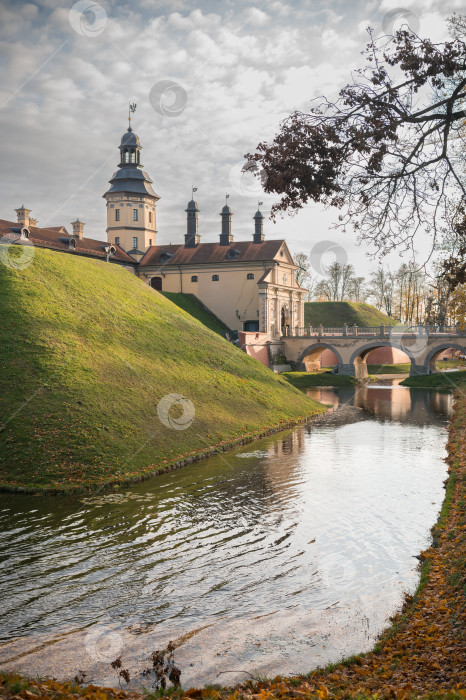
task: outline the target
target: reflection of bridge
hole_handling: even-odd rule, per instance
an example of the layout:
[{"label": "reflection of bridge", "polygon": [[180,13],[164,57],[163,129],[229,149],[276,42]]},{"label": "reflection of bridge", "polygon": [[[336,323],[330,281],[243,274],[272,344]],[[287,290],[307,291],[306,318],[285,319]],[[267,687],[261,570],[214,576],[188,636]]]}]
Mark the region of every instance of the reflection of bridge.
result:
[{"label": "reflection of bridge", "polygon": [[466,355],[466,332],[454,326],[407,326],[397,325],[393,327],[386,326],[368,327],[346,326],[338,328],[312,327],[294,329],[293,334],[281,337],[287,359],[297,364],[299,370],[305,371],[307,363],[317,360],[324,349],[329,349],[335,353],[338,361],[338,373],[353,376],[360,378],[368,377],[366,359],[371,350],[385,347],[398,349],[407,354],[411,362],[411,375],[435,373],[435,363],[438,356],[445,350],[451,348],[459,350]]}]

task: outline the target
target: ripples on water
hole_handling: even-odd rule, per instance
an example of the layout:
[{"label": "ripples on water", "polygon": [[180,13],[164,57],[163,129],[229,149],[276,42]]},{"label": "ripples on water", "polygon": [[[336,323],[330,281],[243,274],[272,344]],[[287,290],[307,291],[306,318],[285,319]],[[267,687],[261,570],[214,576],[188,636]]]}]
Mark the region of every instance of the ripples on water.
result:
[{"label": "ripples on water", "polygon": [[[76,674],[77,668],[92,669],[95,681],[112,682],[107,665],[121,651],[136,664],[156,646],[194,630],[207,627],[178,650],[183,684],[213,682],[221,653],[221,668],[245,668],[275,673],[306,671],[314,666],[369,647],[402,598],[402,592],[415,586],[417,579],[415,555],[426,546],[443,497],[445,428],[452,398],[444,394],[379,387],[351,390],[308,390],[317,399],[340,406],[349,404],[366,410],[341,412],[341,421],[300,428],[162,476],[124,491],[80,500],[0,495],[0,574],[2,666],[26,668],[63,677]],[[24,654],[52,641],[57,643],[30,654]],[[243,677],[231,675],[221,679],[222,684]]]}]

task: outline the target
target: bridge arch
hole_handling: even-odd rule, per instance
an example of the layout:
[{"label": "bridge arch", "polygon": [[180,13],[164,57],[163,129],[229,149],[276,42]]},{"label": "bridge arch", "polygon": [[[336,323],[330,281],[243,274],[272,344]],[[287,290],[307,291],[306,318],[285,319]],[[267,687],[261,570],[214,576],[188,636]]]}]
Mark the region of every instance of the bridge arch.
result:
[{"label": "bridge arch", "polygon": [[376,341],[376,340],[366,344],[354,351],[351,356],[349,364],[354,366],[354,375],[358,378],[364,378],[368,376],[367,367],[367,357],[371,351],[380,348],[394,348],[401,351],[407,355],[411,363],[411,374],[413,366],[416,364],[415,358],[408,348],[398,343],[392,342]]},{"label": "bridge arch", "polygon": [[337,357],[338,365],[342,365],[342,358],[339,350],[334,346],[323,342],[319,342],[314,344],[310,345],[303,351],[299,357],[297,365],[298,365],[298,371],[307,371],[304,360],[309,357],[309,361],[317,361],[324,349],[328,349],[332,351],[335,355]]},{"label": "bridge arch", "polygon": [[453,349],[461,351],[462,354],[466,354],[466,348],[456,343],[446,341],[440,344],[433,348],[427,353],[424,365],[427,373],[436,373],[436,361],[439,355],[446,350]]}]

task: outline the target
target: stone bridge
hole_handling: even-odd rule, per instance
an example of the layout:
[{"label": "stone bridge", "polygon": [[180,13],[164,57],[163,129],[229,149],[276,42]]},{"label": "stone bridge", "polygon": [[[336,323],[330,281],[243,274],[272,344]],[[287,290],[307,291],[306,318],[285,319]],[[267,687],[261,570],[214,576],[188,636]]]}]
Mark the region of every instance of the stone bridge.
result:
[{"label": "stone bridge", "polygon": [[294,329],[293,334],[280,337],[287,360],[296,363],[298,371],[306,371],[306,365],[317,360],[324,349],[331,349],[338,359],[338,373],[363,378],[368,376],[366,358],[370,351],[383,347],[395,348],[405,352],[411,362],[410,375],[429,374],[436,372],[435,361],[444,350],[454,348],[466,356],[466,332],[455,326],[410,326],[396,325],[392,327],[386,326],[370,327],[345,326],[340,328],[312,327]]}]

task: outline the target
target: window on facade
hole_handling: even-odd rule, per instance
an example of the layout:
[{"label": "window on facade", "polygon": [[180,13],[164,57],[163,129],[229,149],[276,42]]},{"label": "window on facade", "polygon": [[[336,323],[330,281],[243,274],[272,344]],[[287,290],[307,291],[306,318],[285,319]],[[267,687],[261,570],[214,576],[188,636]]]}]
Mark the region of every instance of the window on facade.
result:
[{"label": "window on facade", "polygon": [[152,239],[149,239],[149,246],[152,246]]},{"label": "window on facade", "polygon": [[138,219],[138,211],[137,209],[133,209],[133,221],[137,221]]},{"label": "window on facade", "polygon": [[198,277],[197,275],[193,275],[191,278],[191,282],[196,282],[198,281]]},{"label": "window on facade", "polygon": [[133,237],[133,249],[137,249],[138,247],[138,241],[137,237]]},{"label": "window on facade", "polygon": [[149,223],[152,223],[152,214],[153,213],[149,212]]},{"label": "window on facade", "polygon": [[116,237],[115,240],[116,245],[120,245],[120,237]]},{"label": "window on facade", "polygon": [[212,275],[212,281],[219,281],[219,275]]},{"label": "window on facade", "polygon": [[247,279],[249,280],[253,280],[254,278],[254,274],[252,273],[248,273],[247,275]]},{"label": "window on facade", "polygon": [[120,209],[115,209],[115,217],[116,221],[119,221],[120,219]]}]

